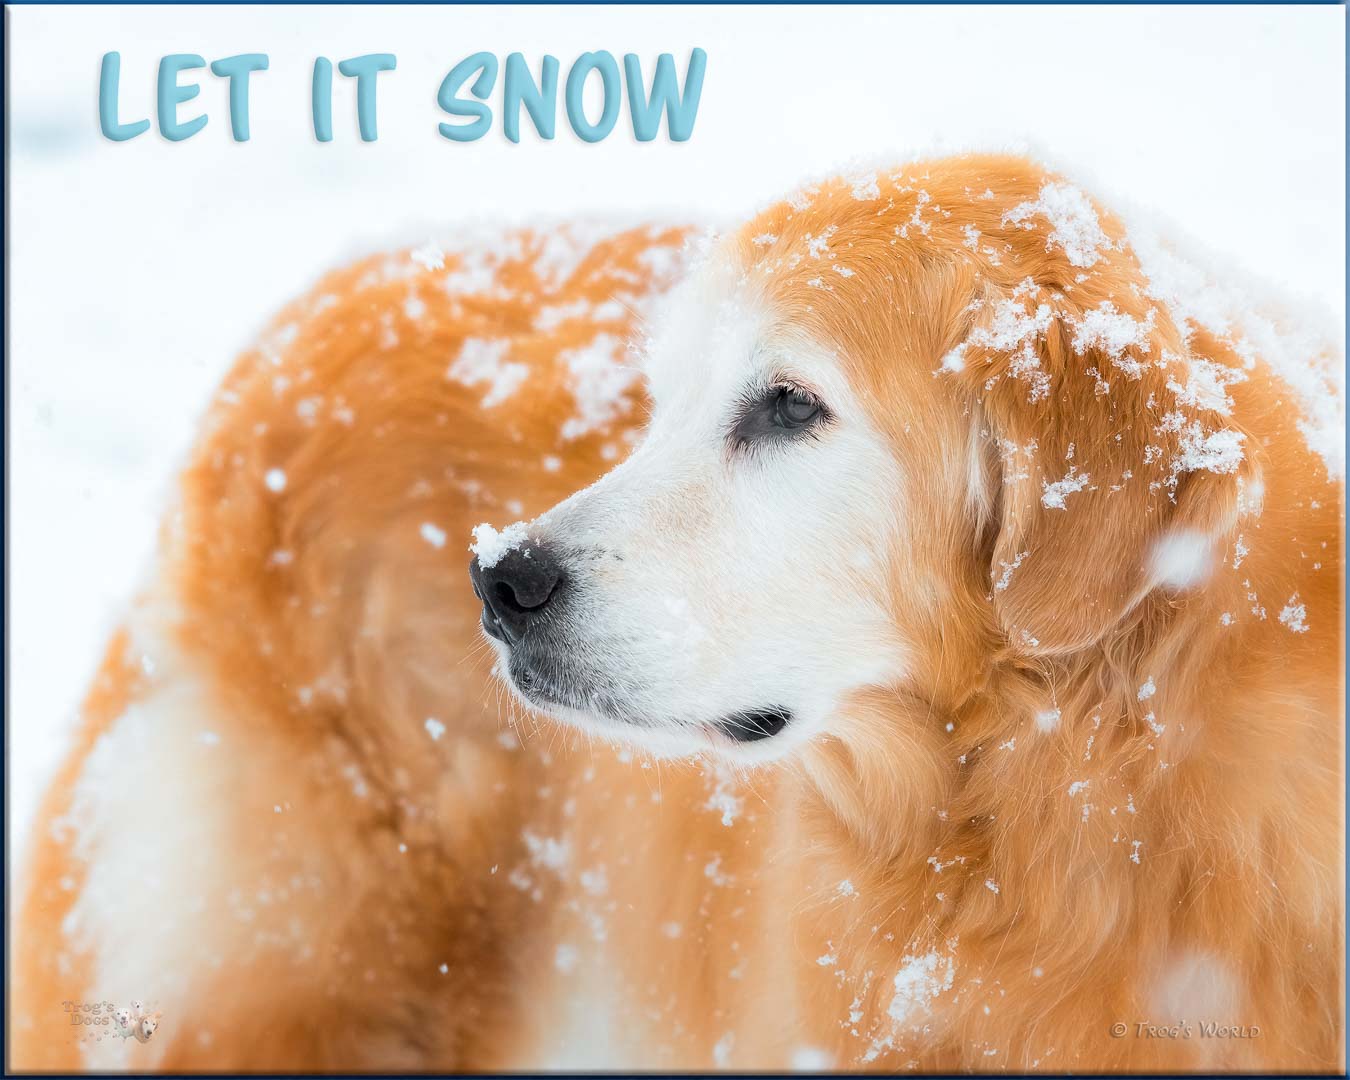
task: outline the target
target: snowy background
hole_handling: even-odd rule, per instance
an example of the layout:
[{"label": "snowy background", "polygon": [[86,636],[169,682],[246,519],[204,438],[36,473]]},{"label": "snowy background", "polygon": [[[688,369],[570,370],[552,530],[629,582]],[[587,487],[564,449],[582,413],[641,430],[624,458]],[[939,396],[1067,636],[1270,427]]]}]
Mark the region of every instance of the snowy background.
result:
[{"label": "snowy background", "polygon": [[[35,802],[60,753],[98,654],[150,555],[159,511],[212,385],[272,311],[335,262],[394,240],[418,240],[432,224],[469,220],[517,221],[597,210],[734,219],[809,177],[855,161],[958,148],[1032,149],[1065,168],[1109,203],[1154,207],[1229,263],[1328,310],[1343,340],[1345,275],[1344,8],[1227,7],[717,8],[192,8],[31,6],[7,9],[9,72],[9,697],[7,719],[11,852],[20,855]],[[583,50],[675,54],[681,78],[692,46],[709,53],[702,103],[690,142],[635,144],[625,115],[608,140],[586,146],[560,121],[556,141],[508,144],[498,125],[478,143],[454,144],[437,135],[436,88],[451,65],[475,50],[557,55],[565,72]],[[272,68],[253,77],[250,143],[230,141],[225,81],[194,71],[203,91],[180,115],[209,114],[203,133],[174,145],[151,133],[117,145],[97,133],[97,86],[102,53],[122,52],[122,119],[154,118],[154,77],[161,54],[197,51],[209,61],[243,52],[268,52]],[[314,142],[308,109],[313,56],[337,58],[393,51],[399,69],[379,76],[379,142],[359,142],[350,81],[335,77],[333,143]]]}]

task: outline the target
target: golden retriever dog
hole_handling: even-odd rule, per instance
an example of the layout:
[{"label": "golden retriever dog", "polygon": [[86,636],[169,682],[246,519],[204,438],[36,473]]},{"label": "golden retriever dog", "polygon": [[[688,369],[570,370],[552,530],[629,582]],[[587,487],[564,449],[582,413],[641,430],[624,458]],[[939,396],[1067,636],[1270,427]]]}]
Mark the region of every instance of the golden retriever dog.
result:
[{"label": "golden retriever dog", "polygon": [[[1069,181],[1019,157],[966,155],[838,178],[804,190],[717,239],[674,228],[528,230],[383,254],[332,274],[280,316],[216,394],[164,524],[157,562],[107,650],[72,748],[41,809],[14,942],[11,1064],[17,1068],[292,1070],[706,1069],[1151,1071],[1343,1069],[1342,490],[1334,352],[1306,345],[1299,326],[1261,318],[1158,245],[1146,245]],[[146,1038],[118,1038],[71,1018],[65,1006],[135,1001],[157,1017]]]}]

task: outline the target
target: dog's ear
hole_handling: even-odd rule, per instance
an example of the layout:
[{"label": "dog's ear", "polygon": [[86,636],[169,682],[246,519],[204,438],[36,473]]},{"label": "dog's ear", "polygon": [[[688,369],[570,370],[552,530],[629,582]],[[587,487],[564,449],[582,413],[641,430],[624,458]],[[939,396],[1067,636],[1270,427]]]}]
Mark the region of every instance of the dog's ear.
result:
[{"label": "dog's ear", "polygon": [[[1193,354],[1164,308],[1138,288],[1109,288],[1109,273],[1075,291],[1035,286],[1030,279],[1002,294],[987,285],[970,310],[966,337],[942,367],[963,380],[979,404],[974,411],[990,464],[989,589],[995,612],[1011,647],[1028,656],[1060,655],[1093,645],[1122,623],[1153,588],[1184,586],[1187,574],[1176,562],[1212,560],[1238,515],[1245,486],[1254,478],[1244,435],[1224,415],[1227,382],[1242,379],[1241,371]],[[1167,544],[1181,537],[1179,558],[1167,559]]]}]

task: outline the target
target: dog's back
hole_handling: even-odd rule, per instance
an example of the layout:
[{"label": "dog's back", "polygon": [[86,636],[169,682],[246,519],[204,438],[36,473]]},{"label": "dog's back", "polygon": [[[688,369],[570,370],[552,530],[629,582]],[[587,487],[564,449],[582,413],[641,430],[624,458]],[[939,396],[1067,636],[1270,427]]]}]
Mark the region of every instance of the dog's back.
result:
[{"label": "dog's back", "polygon": [[[547,737],[526,720],[514,736],[477,632],[478,608],[464,582],[470,527],[486,519],[532,515],[594,478],[625,452],[641,410],[640,385],[623,352],[655,297],[675,280],[687,237],[681,228],[572,228],[504,234],[369,258],[331,275],[283,313],[236,365],[213,401],[164,526],[152,579],[110,643],[69,755],[41,809],[17,939],[12,1064],[18,1067],[465,1068],[496,1059],[494,1010],[515,982],[502,961],[539,922],[536,889],[510,884],[511,869],[531,858],[524,835],[548,798]],[[147,999],[164,1015],[145,1047],[70,1024],[63,1001]]]}]

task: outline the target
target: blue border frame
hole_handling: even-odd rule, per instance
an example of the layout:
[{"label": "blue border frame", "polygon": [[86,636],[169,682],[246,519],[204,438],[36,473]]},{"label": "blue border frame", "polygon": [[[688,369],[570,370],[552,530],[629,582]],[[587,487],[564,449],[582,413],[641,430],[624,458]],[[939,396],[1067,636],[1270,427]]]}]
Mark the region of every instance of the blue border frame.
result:
[{"label": "blue border frame", "polygon": [[[4,460],[0,475],[0,528],[3,532],[4,573],[0,577],[0,611],[4,612],[0,632],[3,663],[6,744],[8,739],[10,714],[8,690],[10,622],[8,587],[11,568],[9,534],[8,495],[11,455],[8,405],[10,384],[9,339],[5,332],[3,373],[0,377],[0,439]],[[1188,6],[1225,7],[1265,6],[1275,8],[1291,5],[1265,0],[1155,0],[1151,2],[1128,0],[1038,0],[1028,3],[1011,0],[922,0],[925,5],[980,7],[1039,7],[1076,6],[1153,7]],[[4,1015],[7,1026],[9,1017],[9,946],[12,930],[11,890],[14,880],[9,860],[9,757],[4,755],[5,794],[0,835],[0,859],[5,865],[4,932],[0,939],[0,961],[6,982]],[[7,47],[0,48],[0,84],[3,88],[4,107],[0,109],[0,143],[4,148],[3,215],[0,238],[7,229],[10,212],[8,180],[9,169]],[[766,6],[775,1],[723,2],[719,0],[584,0],[592,6],[637,7],[659,4],[708,8]],[[511,3],[507,0],[480,0],[480,4],[442,3],[435,0],[397,0],[411,6],[461,7],[466,6],[552,7],[567,4],[570,0],[534,0],[530,3]],[[777,0],[782,6],[853,7],[894,6],[919,6],[920,0],[851,0],[847,4],[816,0]],[[179,3],[174,0],[137,0],[147,6],[176,7],[219,6],[266,7],[275,5],[257,0],[199,0],[195,3]],[[10,0],[4,7],[39,6],[113,6],[118,0]],[[381,6],[386,0],[286,0],[302,6]],[[1343,711],[1346,706],[1346,647],[1350,632],[1350,612],[1342,606],[1347,619],[1341,641]],[[1342,716],[1342,785],[1350,784],[1350,742]],[[1343,604],[1350,598],[1350,575],[1346,575],[1347,530],[1343,528],[1341,552]],[[0,288],[3,292],[3,311],[9,312],[7,244],[0,265]],[[1303,0],[1298,6],[1317,7],[1346,6],[1346,0]],[[1350,993],[1343,993],[1343,1021],[1350,1021]],[[1350,894],[1350,860],[1342,849],[1343,869]],[[1350,23],[1345,32],[1346,55],[1350,55]],[[7,46],[7,24],[0,23],[0,35]],[[1343,800],[1342,825],[1347,825],[1347,804]],[[1350,453],[1350,434],[1344,434],[1344,447]],[[1084,1072],[1085,1077],[1107,1075]],[[3,1064],[9,1072],[8,1053]],[[1350,302],[1350,283],[1345,298]]]}]

